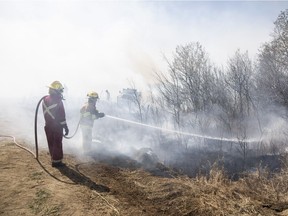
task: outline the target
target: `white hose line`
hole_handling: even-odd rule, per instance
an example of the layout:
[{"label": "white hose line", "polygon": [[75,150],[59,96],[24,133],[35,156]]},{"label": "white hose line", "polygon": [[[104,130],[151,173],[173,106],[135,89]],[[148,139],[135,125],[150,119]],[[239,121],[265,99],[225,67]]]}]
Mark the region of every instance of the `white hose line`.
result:
[{"label": "white hose line", "polygon": [[18,143],[17,142],[15,137],[10,135],[0,135],[0,137],[5,138],[12,138],[14,143],[19,147],[29,152],[30,153],[37,159],[36,154],[34,152],[27,148],[23,146]]},{"label": "white hose line", "polygon": [[259,140],[253,139],[248,140],[232,139],[220,137],[214,137],[202,135],[191,133],[179,131],[174,130],[150,125],[125,119],[108,115],[105,115],[106,117],[117,120],[129,123],[138,125],[155,129],[172,133],[175,133],[183,135],[196,137],[208,139],[213,140],[225,141],[247,143],[253,142],[257,142]]}]

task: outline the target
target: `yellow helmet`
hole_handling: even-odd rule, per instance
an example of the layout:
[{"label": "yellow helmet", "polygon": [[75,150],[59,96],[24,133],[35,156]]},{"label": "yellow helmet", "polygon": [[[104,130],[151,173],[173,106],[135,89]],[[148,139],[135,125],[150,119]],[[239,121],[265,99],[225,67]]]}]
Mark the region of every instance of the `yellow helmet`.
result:
[{"label": "yellow helmet", "polygon": [[99,97],[97,92],[93,91],[89,92],[87,95],[89,98],[93,98],[98,99]]},{"label": "yellow helmet", "polygon": [[50,88],[58,91],[63,92],[64,87],[63,86],[59,81],[55,81],[51,83],[49,87]]}]

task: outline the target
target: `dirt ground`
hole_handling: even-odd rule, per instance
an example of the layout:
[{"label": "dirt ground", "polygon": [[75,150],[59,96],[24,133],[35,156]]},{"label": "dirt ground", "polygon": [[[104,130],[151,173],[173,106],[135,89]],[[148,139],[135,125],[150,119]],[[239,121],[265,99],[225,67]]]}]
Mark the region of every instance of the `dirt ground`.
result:
[{"label": "dirt ground", "polygon": [[[155,205],[154,201],[147,198],[148,194],[143,189],[145,185],[153,183],[152,176],[143,170],[125,169],[95,161],[93,158],[87,158],[87,161],[79,163],[70,155],[65,155],[65,162],[67,166],[59,168],[51,168],[48,152],[39,152],[39,161],[36,160],[33,155],[14,144],[13,142],[6,139],[0,142],[1,149],[0,154],[0,194],[1,198],[0,207],[0,215],[88,215],[165,215],[165,206]],[[125,163],[119,159],[111,159],[110,161],[119,165]],[[159,179],[163,183],[169,179]],[[170,210],[169,214],[173,214]]]},{"label": "dirt ground", "polygon": [[258,189],[257,183],[259,179],[249,181],[250,185],[243,181],[236,182],[229,182],[216,172],[213,179],[209,181],[203,178],[193,179],[178,175],[167,168],[158,164],[154,170],[147,170],[126,158],[104,158],[99,155],[80,162],[72,155],[65,155],[65,162],[67,166],[60,168],[51,167],[48,153],[44,151],[39,153],[39,160],[37,161],[32,154],[14,144],[11,139],[0,138],[0,215],[6,216],[25,215],[75,215],[100,216],[107,215],[134,215],[158,215],[234,215],[288,215],[288,199],[283,194],[287,193],[287,186],[283,186],[283,191],[276,196],[276,192],[269,194],[269,184]]}]

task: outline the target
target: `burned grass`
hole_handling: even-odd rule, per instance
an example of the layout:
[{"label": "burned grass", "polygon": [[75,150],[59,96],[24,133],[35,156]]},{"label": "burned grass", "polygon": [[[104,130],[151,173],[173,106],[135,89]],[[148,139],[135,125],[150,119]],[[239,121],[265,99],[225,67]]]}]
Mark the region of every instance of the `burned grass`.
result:
[{"label": "burned grass", "polygon": [[[262,170],[247,174],[236,181],[229,179],[223,170],[214,165],[207,176],[199,175],[193,178],[177,173],[162,165],[158,164],[157,175],[155,175],[155,171],[139,167],[125,158],[121,167],[121,158],[114,159],[112,164],[106,163],[102,157],[101,162],[94,158],[86,162],[80,161],[71,155],[65,155],[66,168],[60,169],[52,168],[49,162],[49,157],[46,152],[40,152],[40,160],[46,171],[42,168],[32,156],[21,149],[5,141],[1,141],[0,169],[4,172],[0,172],[0,215],[96,215],[178,215],[203,215],[207,216],[214,215],[288,215],[288,171],[284,169],[276,174],[272,174]],[[162,171],[168,175],[160,175]],[[127,164],[132,164],[131,169]]]}]

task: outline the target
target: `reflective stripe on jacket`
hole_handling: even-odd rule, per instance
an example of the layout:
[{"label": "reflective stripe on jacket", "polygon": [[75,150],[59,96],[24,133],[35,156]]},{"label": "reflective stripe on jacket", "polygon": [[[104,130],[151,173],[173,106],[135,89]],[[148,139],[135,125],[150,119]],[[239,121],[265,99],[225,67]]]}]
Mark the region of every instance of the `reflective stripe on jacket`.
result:
[{"label": "reflective stripe on jacket", "polygon": [[91,127],[93,127],[94,120],[98,118],[98,110],[96,110],[96,106],[92,103],[88,103],[84,105],[80,110],[81,117],[80,124],[83,125]]},{"label": "reflective stripe on jacket", "polygon": [[47,95],[49,96],[45,97],[42,103],[42,107],[45,121],[46,125],[51,126],[62,126],[66,125],[66,118],[65,111],[61,96],[57,95]]}]

